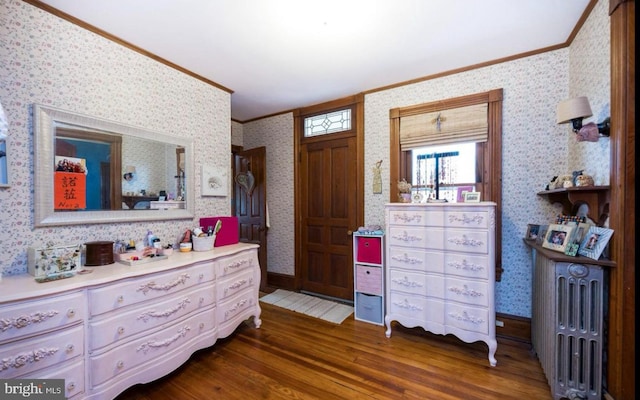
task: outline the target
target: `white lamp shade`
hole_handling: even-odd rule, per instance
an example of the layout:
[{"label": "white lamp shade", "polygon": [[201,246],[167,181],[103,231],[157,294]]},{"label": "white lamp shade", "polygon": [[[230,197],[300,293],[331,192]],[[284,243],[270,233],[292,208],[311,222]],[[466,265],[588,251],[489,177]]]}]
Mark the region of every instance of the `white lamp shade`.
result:
[{"label": "white lamp shade", "polygon": [[557,123],[560,124],[566,123],[572,120],[572,119],[589,117],[593,115],[586,95],[565,100],[559,103],[557,107]]}]

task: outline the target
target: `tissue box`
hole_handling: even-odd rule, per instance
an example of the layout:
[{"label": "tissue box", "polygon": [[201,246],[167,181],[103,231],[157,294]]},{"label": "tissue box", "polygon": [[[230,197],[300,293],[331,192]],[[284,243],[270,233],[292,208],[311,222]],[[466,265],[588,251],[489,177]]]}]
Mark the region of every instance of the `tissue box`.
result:
[{"label": "tissue box", "polygon": [[67,245],[44,247],[28,247],[28,272],[32,275],[39,281],[54,280],[74,276],[77,271],[81,269],[81,260],[82,244]]},{"label": "tissue box", "polygon": [[217,217],[204,217],[200,219],[200,227],[206,231],[208,226],[215,227],[216,222],[220,220],[222,224],[220,231],[217,233],[214,246],[216,247],[238,243],[239,241],[239,225],[238,218],[234,216],[219,216]]}]

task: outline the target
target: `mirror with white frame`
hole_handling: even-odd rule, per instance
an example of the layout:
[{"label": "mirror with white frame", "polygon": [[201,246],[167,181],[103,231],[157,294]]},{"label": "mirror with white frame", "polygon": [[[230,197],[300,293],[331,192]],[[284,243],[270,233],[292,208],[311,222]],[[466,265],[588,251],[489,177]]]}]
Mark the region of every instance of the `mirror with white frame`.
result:
[{"label": "mirror with white frame", "polygon": [[[34,206],[36,227],[48,226],[181,219],[192,219],[194,214],[194,200],[192,195],[186,195],[194,190],[193,144],[191,139],[172,136],[107,120],[41,105],[33,104],[34,146]],[[74,187],[67,184],[78,181],[82,183]]]}]

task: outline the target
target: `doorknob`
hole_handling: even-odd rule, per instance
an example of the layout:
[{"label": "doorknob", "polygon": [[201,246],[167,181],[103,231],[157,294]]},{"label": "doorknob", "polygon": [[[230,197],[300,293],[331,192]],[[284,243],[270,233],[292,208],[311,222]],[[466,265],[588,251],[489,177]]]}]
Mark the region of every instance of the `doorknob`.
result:
[{"label": "doorknob", "polygon": [[348,230],[347,233],[347,235],[351,236],[353,233],[351,230]]}]

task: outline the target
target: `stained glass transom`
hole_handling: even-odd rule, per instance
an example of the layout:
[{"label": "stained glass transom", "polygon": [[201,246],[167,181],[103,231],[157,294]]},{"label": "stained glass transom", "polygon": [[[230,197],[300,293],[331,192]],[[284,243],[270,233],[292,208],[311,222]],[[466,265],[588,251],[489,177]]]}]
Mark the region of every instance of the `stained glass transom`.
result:
[{"label": "stained glass transom", "polygon": [[347,109],[329,113],[317,115],[310,117],[304,119],[304,127],[305,137],[310,137],[346,131],[351,130],[351,109]]}]

